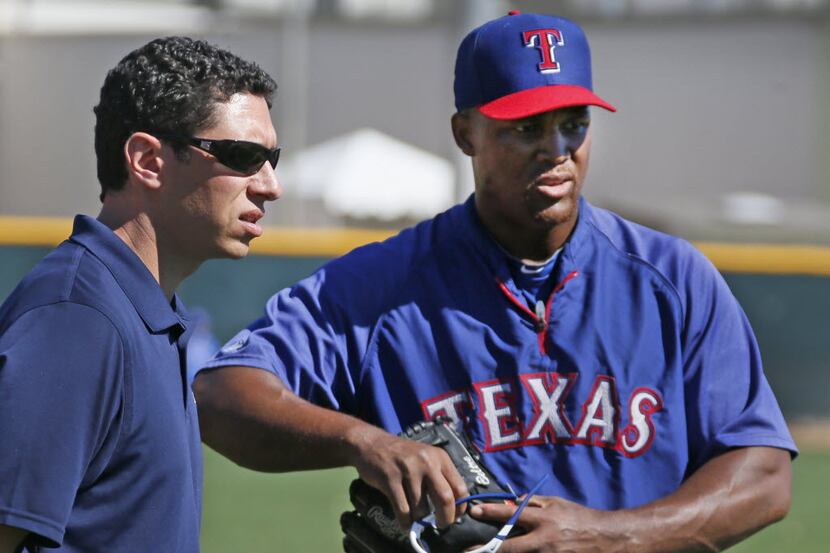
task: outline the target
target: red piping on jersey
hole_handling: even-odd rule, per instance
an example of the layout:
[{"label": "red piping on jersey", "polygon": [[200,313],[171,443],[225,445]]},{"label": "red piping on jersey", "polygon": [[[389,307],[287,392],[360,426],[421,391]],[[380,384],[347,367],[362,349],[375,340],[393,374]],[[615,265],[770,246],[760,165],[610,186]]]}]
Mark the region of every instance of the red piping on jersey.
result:
[{"label": "red piping on jersey", "polygon": [[567,282],[580,275],[578,271],[572,271],[560,282],[553,289],[545,305],[544,319],[536,315],[525,303],[514,296],[501,279],[497,277],[496,281],[499,287],[506,296],[508,300],[524,314],[532,320],[536,329],[540,351],[543,354],[547,354],[547,351],[545,339],[553,301],[555,294],[563,288]]}]

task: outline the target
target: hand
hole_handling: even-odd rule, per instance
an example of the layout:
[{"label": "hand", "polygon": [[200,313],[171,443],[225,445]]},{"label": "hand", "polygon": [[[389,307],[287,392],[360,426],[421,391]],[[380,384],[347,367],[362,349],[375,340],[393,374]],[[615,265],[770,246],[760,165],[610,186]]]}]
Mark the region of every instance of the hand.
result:
[{"label": "hand", "polygon": [[463,506],[456,507],[455,500],[467,496],[467,487],[446,452],[440,448],[401,438],[378,429],[361,440],[364,444],[354,462],[360,478],[386,495],[393,507],[399,526],[406,532],[413,522],[431,513],[430,502],[434,509],[439,527],[449,526],[463,511]]},{"label": "hand", "polygon": [[[607,553],[625,550],[624,536],[615,531],[612,512],[591,509],[561,498],[533,496],[519,518],[517,525],[522,527],[526,534],[505,540],[498,553],[561,552],[575,553],[600,551]],[[470,508],[471,517],[505,523],[515,511],[515,506],[500,504],[480,504]]]}]

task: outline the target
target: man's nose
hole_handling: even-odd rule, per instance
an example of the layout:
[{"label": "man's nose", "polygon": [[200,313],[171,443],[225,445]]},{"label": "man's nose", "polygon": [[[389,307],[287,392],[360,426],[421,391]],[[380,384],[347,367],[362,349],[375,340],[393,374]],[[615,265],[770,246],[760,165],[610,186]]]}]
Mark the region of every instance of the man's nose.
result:
[{"label": "man's nose", "polygon": [[250,187],[250,192],[265,199],[267,201],[273,201],[278,199],[281,195],[283,191],[275,170],[267,161],[256,175]]},{"label": "man's nose", "polygon": [[558,160],[569,157],[571,153],[571,144],[567,137],[558,129],[554,128],[544,133],[540,138],[537,152],[540,157],[547,159]]}]

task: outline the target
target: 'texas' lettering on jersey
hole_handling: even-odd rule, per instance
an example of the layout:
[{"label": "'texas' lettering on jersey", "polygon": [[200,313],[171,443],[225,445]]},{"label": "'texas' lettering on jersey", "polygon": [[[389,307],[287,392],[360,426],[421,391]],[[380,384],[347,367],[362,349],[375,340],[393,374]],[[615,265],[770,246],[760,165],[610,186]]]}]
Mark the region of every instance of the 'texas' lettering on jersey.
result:
[{"label": "'texas' lettering on jersey", "polygon": [[[637,457],[646,452],[653,442],[655,431],[651,417],[663,407],[662,398],[656,391],[645,387],[636,388],[631,394],[628,401],[626,426],[621,426],[621,408],[614,378],[602,375],[595,377],[592,390],[582,404],[578,422],[574,425],[564,410],[564,403],[577,379],[578,373],[539,372],[519,375],[519,383],[514,380],[490,380],[473,384],[479,408],[477,415],[485,431],[485,451],[493,451],[543,443],[580,444],[614,449],[629,457]],[[422,402],[422,409],[427,420],[443,414],[460,424],[472,409],[472,403],[466,392],[455,391]],[[518,410],[514,386],[518,384],[522,386],[533,405],[530,420],[522,421]]]}]

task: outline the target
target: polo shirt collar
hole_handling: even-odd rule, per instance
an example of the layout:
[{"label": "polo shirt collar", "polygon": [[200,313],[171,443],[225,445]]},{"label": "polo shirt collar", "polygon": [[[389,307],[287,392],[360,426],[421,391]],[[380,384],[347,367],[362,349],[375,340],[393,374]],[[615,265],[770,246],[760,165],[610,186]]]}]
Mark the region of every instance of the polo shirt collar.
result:
[{"label": "polo shirt collar", "polygon": [[159,284],[135,252],[126,245],[110,228],[93,218],[85,215],[77,215],[74,220],[72,234],[69,240],[82,246],[107,267],[150,331],[156,334],[169,329],[181,334],[187,329],[187,319],[183,304],[176,294],[169,303]]}]

